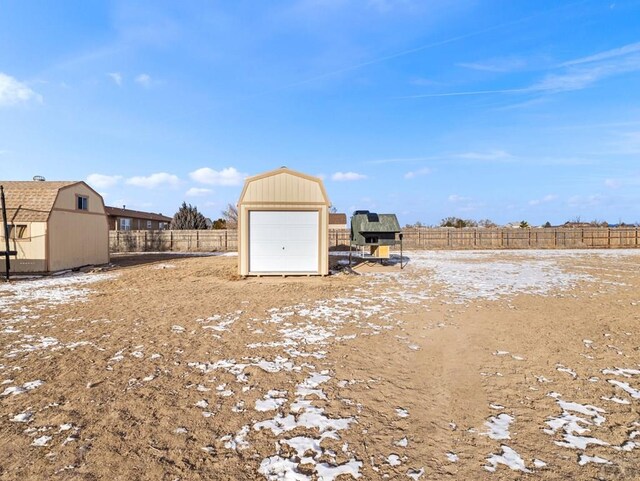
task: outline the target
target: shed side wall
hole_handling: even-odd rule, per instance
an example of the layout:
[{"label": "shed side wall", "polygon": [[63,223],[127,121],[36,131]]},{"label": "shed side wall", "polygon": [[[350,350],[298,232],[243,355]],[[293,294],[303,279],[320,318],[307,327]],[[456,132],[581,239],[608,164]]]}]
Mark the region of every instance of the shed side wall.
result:
[{"label": "shed side wall", "polygon": [[[46,271],[46,259],[45,261],[47,224],[44,222],[17,222],[17,224],[27,225],[27,238],[16,240],[10,239],[10,250],[17,250],[17,256],[10,256],[10,272],[42,272]],[[4,251],[5,245],[3,228],[0,228],[0,250]],[[0,272],[5,272],[5,267],[4,256],[0,260]]]},{"label": "shed side wall", "polygon": [[[103,202],[101,197],[83,184],[77,184],[60,191],[51,213],[48,224],[49,246],[49,271],[55,271],[93,264],[103,264],[109,262],[108,225]],[[76,209],[77,195],[88,196],[88,210],[84,211]]]}]

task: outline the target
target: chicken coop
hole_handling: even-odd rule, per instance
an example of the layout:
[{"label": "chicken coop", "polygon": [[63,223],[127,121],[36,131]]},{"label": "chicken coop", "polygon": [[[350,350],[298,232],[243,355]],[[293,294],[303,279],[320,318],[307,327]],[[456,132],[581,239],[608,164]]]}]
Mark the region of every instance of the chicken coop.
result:
[{"label": "chicken coop", "polygon": [[400,234],[401,230],[398,220],[395,214],[379,214],[363,210],[354,213],[351,219],[351,235],[350,240],[351,246],[358,248],[364,252],[369,251],[368,254],[372,257],[380,259],[390,259],[390,248],[397,243],[396,236]]}]

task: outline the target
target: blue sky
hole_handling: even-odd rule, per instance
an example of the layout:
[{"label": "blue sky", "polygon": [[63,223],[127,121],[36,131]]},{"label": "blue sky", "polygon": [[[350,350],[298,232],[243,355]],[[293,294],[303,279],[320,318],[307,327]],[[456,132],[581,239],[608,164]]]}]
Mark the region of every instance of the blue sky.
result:
[{"label": "blue sky", "polygon": [[525,219],[534,224],[574,219],[640,222],[640,1],[479,1],[345,0],[137,2],[62,1],[48,2],[4,0],[0,12],[0,179],[23,180],[39,174],[50,180],[86,180],[105,196],[105,203],[172,215],[183,200],[195,205],[207,216],[217,218],[227,202],[236,203],[244,176],[284,166],[323,177],[332,203],[341,211],[360,209],[398,213],[401,223],[437,224],[443,217],[486,218],[502,223]]}]

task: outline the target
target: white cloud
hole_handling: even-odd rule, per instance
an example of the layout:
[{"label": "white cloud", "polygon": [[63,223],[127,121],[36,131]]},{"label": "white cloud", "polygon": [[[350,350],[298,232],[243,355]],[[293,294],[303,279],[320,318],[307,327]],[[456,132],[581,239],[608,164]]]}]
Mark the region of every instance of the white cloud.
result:
[{"label": "white cloud", "polygon": [[148,188],[155,188],[161,186],[177,186],[180,182],[179,178],[172,174],[162,172],[160,173],[155,173],[148,176],[135,176],[126,180],[126,184]]},{"label": "white cloud", "polygon": [[192,171],[189,175],[191,179],[202,184],[228,186],[241,185],[247,174],[239,172],[236,168],[232,167],[223,168],[223,169],[219,171],[206,167]]},{"label": "white cloud", "polygon": [[135,77],[135,82],[146,88],[150,86],[151,84],[151,76],[145,73],[142,73]]},{"label": "white cloud", "polygon": [[89,185],[95,188],[102,189],[107,189],[117,184],[122,177],[118,175],[106,175],[94,173],[87,176],[86,180]]},{"label": "white cloud", "polygon": [[451,194],[453,195],[449,195],[448,200],[450,202],[456,203],[461,202],[467,202],[471,200],[471,198],[469,197],[462,196],[455,194]]},{"label": "white cloud", "polygon": [[570,207],[579,208],[592,207],[600,205],[605,199],[602,195],[598,194],[593,195],[586,195],[588,196],[577,195],[570,197],[567,202]]},{"label": "white cloud", "polygon": [[431,173],[431,169],[427,168],[423,168],[416,171],[413,171],[407,172],[404,176],[405,179],[412,179],[418,176],[427,175]]},{"label": "white cloud", "polygon": [[538,205],[545,203],[551,202],[557,199],[558,197],[557,195],[553,194],[549,194],[540,199],[536,199],[529,201],[529,205],[533,206]]},{"label": "white cloud", "polygon": [[491,150],[487,152],[468,152],[455,155],[455,157],[463,159],[474,160],[482,160],[489,161],[502,160],[506,160],[512,158],[512,155],[507,152],[503,150]]},{"label": "white cloud", "polygon": [[628,44],[622,47],[605,51],[600,53],[566,62],[561,65],[563,66],[569,66],[582,64],[595,62],[628,55],[634,53],[640,52],[640,42],[635,42],[637,43]]},{"label": "white cloud", "polygon": [[458,66],[474,70],[493,72],[501,73],[504,72],[510,72],[522,69],[527,65],[524,59],[517,57],[506,57],[504,58],[493,58],[483,62],[459,63]]},{"label": "white cloud", "polygon": [[366,175],[353,172],[336,172],[331,177],[333,181],[352,181],[366,179],[367,177]]},{"label": "white cloud", "polygon": [[42,96],[38,94],[22,83],[10,76],[0,72],[0,107],[10,106],[31,101],[42,102]]},{"label": "white cloud", "polygon": [[203,188],[191,187],[185,194],[185,195],[190,197],[201,196],[207,195],[213,193],[213,190],[205,188]]},{"label": "white cloud", "polygon": [[123,78],[121,74],[117,72],[112,72],[114,73],[108,73],[108,76],[113,80],[116,85],[121,86],[122,84]]},{"label": "white cloud", "polygon": [[617,179],[605,179],[604,184],[604,185],[609,188],[616,189],[620,187],[621,185],[621,181]]},{"label": "white cloud", "polygon": [[[640,41],[617,48],[605,51],[589,56],[564,62],[557,67],[563,69],[558,73],[552,73],[547,75],[539,81],[528,86],[519,88],[487,90],[464,91],[422,94],[400,97],[408,99],[413,98],[445,97],[479,95],[506,94],[554,94],[585,89],[602,80],[611,77],[640,70]],[[464,64],[464,67],[488,70],[495,69],[495,65],[471,64]]]}]

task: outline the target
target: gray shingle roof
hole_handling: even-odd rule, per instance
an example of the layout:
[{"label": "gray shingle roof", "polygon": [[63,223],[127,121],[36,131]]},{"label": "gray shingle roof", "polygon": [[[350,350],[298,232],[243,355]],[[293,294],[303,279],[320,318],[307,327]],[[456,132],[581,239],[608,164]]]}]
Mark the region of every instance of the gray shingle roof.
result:
[{"label": "gray shingle roof", "polygon": [[[64,187],[78,183],[78,181],[0,181],[0,185],[4,187],[7,211],[7,217],[9,222],[46,222],[55,202],[59,190]],[[0,210],[0,220],[2,220],[2,214]]]}]

